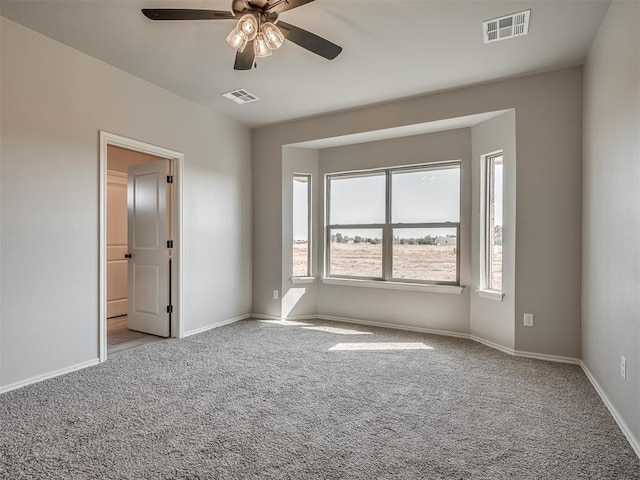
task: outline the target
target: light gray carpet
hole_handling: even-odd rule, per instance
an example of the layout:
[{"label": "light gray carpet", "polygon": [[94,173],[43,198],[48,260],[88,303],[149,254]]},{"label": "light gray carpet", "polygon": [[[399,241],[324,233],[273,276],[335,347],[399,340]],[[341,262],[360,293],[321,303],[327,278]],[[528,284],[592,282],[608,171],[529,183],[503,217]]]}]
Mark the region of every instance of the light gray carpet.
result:
[{"label": "light gray carpet", "polygon": [[[252,320],[223,327],[183,340],[166,340],[114,355],[105,364],[0,395],[0,478],[7,479],[549,479],[640,479],[640,462],[579,367],[511,357],[470,341],[413,333],[317,321],[313,324],[373,333],[369,335],[348,335]],[[423,342],[432,349],[381,351],[330,351],[337,343]]]}]

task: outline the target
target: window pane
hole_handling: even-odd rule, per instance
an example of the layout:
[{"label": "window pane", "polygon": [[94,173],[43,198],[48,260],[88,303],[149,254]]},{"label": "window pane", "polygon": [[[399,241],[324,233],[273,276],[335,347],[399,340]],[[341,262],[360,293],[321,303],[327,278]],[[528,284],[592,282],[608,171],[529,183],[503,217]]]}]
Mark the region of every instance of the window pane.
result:
[{"label": "window pane", "polygon": [[294,176],[293,181],[293,276],[305,276],[309,275],[309,206],[309,197],[310,177],[305,175],[303,176]]},{"label": "window pane", "polygon": [[336,177],[330,178],[330,215],[329,222],[334,225],[357,224],[379,224],[385,222],[385,198],[386,184],[384,172],[371,175],[366,175],[355,177]]},{"label": "window pane", "polygon": [[382,229],[332,229],[330,233],[330,275],[336,275],[375,278],[382,278]]},{"label": "window pane", "polygon": [[456,228],[393,228],[393,272],[392,277],[396,279],[407,279],[440,282],[457,282],[457,243]]},{"label": "window pane", "polygon": [[502,218],[503,214],[503,156],[492,157],[490,164],[491,169],[489,177],[489,221],[488,229],[489,261],[489,270],[490,272],[488,284],[489,288],[502,291],[502,228],[503,222]]},{"label": "window pane", "polygon": [[456,166],[403,172],[393,172],[392,177],[392,223],[425,223],[458,222],[460,217],[460,167]]}]

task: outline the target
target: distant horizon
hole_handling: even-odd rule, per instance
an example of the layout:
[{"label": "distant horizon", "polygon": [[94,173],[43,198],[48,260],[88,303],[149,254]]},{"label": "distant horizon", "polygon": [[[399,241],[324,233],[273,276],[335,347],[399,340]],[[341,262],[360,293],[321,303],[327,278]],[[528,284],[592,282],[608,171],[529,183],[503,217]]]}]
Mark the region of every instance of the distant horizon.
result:
[{"label": "distant horizon", "polygon": [[[443,223],[447,221],[460,222],[460,169],[447,168],[439,170],[393,173],[392,216],[397,218],[396,223]],[[343,223],[384,223],[385,196],[384,191],[385,187],[384,174],[354,178],[334,179],[331,188],[332,200],[331,215]],[[293,241],[308,241],[307,222],[307,183],[293,182]],[[405,238],[423,238],[427,236],[448,236],[455,227],[447,227],[428,229],[394,229],[394,236]],[[353,236],[376,238],[371,229],[337,229],[333,231]],[[502,168],[495,168],[495,182],[501,185],[503,181]],[[502,205],[503,198],[502,189],[496,189],[495,205]],[[498,208],[495,214],[495,225],[502,225],[502,209]],[[382,229],[378,229],[380,233],[378,238],[382,238]]]}]

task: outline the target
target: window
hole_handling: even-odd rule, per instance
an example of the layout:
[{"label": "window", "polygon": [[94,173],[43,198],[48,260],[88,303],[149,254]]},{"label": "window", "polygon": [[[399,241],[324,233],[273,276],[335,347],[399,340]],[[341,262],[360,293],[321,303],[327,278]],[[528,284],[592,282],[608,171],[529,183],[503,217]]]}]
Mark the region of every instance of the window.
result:
[{"label": "window", "polygon": [[483,283],[482,288],[502,292],[502,243],[503,221],[503,156],[502,152],[484,156],[485,187],[484,214],[484,228]]},{"label": "window", "polygon": [[460,170],[460,162],[405,168],[398,168],[343,174],[327,175],[327,241],[326,276],[332,277],[440,284],[459,284],[459,272]]},{"label": "window", "polygon": [[302,277],[311,276],[311,245],[310,241],[311,219],[310,211],[311,205],[311,175],[305,174],[295,174],[293,177],[293,196],[292,200],[293,210],[293,241],[292,245],[293,267],[293,277]]}]

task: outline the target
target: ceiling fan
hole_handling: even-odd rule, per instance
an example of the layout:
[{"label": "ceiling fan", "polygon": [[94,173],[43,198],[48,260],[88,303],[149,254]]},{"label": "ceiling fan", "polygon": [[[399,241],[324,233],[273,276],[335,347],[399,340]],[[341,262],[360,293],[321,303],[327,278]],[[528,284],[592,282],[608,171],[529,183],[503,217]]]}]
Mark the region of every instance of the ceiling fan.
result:
[{"label": "ceiling fan", "polygon": [[342,51],[341,47],[327,40],[301,28],[279,20],[279,15],[284,12],[304,5],[315,0],[232,0],[232,12],[213,10],[189,9],[142,9],[142,13],[149,19],[162,21],[173,20],[238,20],[237,24],[227,38],[227,42],[237,50],[234,66],[234,70],[249,70],[256,65],[256,58],[268,56],[275,50],[281,46],[286,39],[318,55],[330,60],[336,58]]}]

